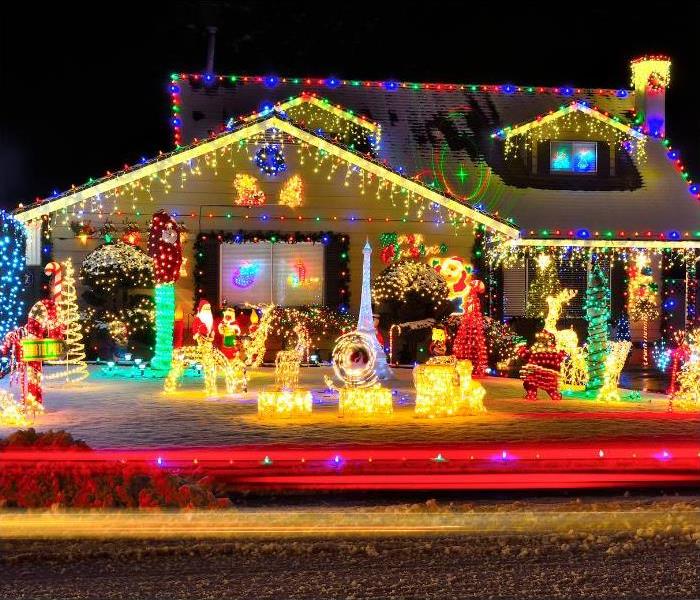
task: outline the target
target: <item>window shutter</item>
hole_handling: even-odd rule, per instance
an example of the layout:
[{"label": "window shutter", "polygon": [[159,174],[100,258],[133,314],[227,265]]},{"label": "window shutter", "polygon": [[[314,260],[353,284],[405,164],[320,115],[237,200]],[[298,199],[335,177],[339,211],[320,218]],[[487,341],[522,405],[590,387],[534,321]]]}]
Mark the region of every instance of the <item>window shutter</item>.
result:
[{"label": "window shutter", "polygon": [[503,314],[504,318],[513,317],[520,317],[525,315],[526,305],[526,297],[528,285],[528,281],[527,272],[525,266],[520,266],[516,267],[503,269]]}]

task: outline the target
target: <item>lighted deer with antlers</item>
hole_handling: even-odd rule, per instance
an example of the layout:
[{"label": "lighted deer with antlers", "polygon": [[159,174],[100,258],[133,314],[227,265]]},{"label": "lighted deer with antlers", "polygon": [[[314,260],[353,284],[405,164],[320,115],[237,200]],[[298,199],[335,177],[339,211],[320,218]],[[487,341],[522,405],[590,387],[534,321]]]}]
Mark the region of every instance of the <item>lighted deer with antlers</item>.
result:
[{"label": "lighted deer with antlers", "polygon": [[579,346],[578,336],[573,328],[557,330],[556,326],[563,308],[567,304],[577,295],[577,290],[564,289],[555,296],[548,296],[546,300],[548,307],[548,312],[545,319],[544,329],[554,335],[557,349],[566,351],[567,357],[562,364],[561,375],[561,383],[571,389],[584,389],[588,376],[585,348]]}]

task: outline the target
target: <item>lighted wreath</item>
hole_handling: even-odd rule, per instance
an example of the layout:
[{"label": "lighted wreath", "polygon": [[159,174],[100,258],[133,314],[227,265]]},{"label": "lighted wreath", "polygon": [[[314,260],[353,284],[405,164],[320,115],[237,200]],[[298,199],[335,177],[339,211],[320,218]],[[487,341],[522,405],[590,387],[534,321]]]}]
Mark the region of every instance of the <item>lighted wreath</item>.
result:
[{"label": "lighted wreath", "polygon": [[273,176],[286,171],[286,162],[281,149],[278,145],[268,144],[258,150],[255,155],[255,163],[262,173],[268,175]]}]

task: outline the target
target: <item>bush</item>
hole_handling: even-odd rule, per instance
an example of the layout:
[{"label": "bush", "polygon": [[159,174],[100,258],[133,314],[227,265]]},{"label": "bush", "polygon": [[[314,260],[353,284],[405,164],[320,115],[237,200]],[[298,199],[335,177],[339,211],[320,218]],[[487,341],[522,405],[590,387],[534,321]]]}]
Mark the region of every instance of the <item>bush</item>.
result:
[{"label": "bush", "polygon": [[225,506],[229,501],[215,497],[208,479],[195,480],[177,476],[157,468],[145,465],[116,463],[43,462],[28,467],[21,465],[4,466],[0,471],[0,505],[9,508],[47,508],[51,507],[84,508],[211,508]]},{"label": "bush", "polygon": [[75,439],[71,434],[63,430],[56,431],[52,430],[38,433],[33,427],[26,430],[18,430],[6,438],[0,439],[0,448],[10,449],[23,448],[52,449],[70,449],[89,450],[89,446],[84,441]]}]

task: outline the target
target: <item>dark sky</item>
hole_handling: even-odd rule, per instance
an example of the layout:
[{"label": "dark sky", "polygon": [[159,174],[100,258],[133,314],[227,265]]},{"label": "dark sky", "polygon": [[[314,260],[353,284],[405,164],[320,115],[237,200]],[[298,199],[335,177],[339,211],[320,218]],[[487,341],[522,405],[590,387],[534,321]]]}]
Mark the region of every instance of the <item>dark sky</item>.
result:
[{"label": "dark sky", "polygon": [[515,10],[506,3],[432,2],[410,3],[330,1],[326,2],[150,2],[143,0],[139,3],[102,1],[98,3],[21,3],[0,15],[0,94],[0,207],[10,207],[65,188],[171,146],[166,82],[171,71],[199,72],[204,67],[207,23],[219,26],[215,69],[218,73],[335,76],[357,79],[385,79],[538,85],[565,85],[618,88],[629,86],[629,59],[642,53],[667,53],[673,58],[672,83],[667,95],[668,136],[684,156],[691,172],[700,174],[700,114],[697,109],[700,89],[700,2],[684,9],[681,2],[664,9],[639,9],[628,3],[546,3],[539,7],[527,3]]}]

